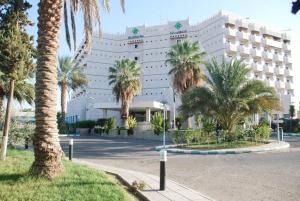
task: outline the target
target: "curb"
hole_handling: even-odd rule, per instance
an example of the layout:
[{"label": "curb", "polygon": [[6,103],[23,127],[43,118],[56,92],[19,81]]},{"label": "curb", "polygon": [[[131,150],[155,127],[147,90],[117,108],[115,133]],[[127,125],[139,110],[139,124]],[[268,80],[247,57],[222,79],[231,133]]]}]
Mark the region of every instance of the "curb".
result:
[{"label": "curb", "polygon": [[81,135],[79,134],[60,134],[57,136],[62,137],[78,137]]},{"label": "curb", "polygon": [[283,133],[283,136],[291,136],[300,137],[300,133]]},{"label": "curb", "polygon": [[[173,148],[174,147],[179,146],[177,145],[166,145],[167,152],[172,153],[185,154],[189,154],[208,155],[216,155],[221,154],[219,155],[232,154],[236,154],[251,153],[264,152],[271,151],[288,148],[290,147],[289,143],[285,142],[279,142],[272,141],[269,145],[268,147],[261,147],[245,148],[229,149],[209,150],[189,150]],[[163,146],[158,146],[154,148],[156,149],[154,150],[159,151],[163,149]]]}]

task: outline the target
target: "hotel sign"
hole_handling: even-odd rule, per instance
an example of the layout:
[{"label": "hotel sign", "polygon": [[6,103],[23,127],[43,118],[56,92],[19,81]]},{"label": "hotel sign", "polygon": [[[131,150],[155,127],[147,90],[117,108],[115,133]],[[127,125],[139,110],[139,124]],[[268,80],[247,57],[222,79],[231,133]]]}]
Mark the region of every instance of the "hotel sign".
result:
[{"label": "hotel sign", "polygon": [[137,27],[134,28],[130,31],[135,35],[131,36],[128,36],[128,39],[133,39],[142,38],[145,36],[143,35],[137,35],[141,32],[140,31]]}]

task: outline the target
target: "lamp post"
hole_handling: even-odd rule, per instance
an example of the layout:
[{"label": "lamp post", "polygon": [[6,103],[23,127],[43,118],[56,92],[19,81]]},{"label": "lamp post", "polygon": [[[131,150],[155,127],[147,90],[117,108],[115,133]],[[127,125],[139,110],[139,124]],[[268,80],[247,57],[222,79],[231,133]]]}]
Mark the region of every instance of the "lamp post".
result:
[{"label": "lamp post", "polygon": [[166,178],[166,165],[167,157],[166,144],[165,140],[166,141],[165,131],[166,125],[165,126],[166,118],[166,106],[167,102],[168,101],[164,100],[161,102],[163,106],[163,110],[164,116],[163,114],[164,119],[163,124],[163,149],[161,149],[160,154],[160,190],[165,190]]}]

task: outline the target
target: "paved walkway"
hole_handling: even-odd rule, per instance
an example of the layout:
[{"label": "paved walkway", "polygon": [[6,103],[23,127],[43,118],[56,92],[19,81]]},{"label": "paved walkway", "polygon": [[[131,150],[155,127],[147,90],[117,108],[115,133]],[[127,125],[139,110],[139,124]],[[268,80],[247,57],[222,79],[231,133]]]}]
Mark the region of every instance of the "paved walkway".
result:
[{"label": "paved walkway", "polygon": [[131,184],[135,181],[141,181],[145,182],[146,186],[145,190],[140,191],[142,195],[144,195],[148,200],[153,201],[212,201],[213,199],[207,197],[189,188],[182,185],[171,180],[167,180],[166,185],[166,191],[159,191],[159,178],[156,176],[135,171],[127,170],[114,167],[101,165],[99,164],[86,161],[77,159],[73,159],[74,162],[81,164],[86,165],[93,168],[118,175],[128,183]]}]

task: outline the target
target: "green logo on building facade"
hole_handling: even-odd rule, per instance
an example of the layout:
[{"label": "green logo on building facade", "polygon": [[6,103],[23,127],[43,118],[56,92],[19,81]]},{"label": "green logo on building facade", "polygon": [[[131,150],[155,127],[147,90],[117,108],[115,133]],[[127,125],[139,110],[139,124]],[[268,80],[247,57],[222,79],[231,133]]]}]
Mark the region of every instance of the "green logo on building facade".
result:
[{"label": "green logo on building facade", "polygon": [[140,32],[138,28],[137,29],[136,27],[132,29],[132,33],[135,35],[139,33]]},{"label": "green logo on building facade", "polygon": [[178,31],[182,26],[183,25],[179,22],[178,21],[175,25],[175,27]]}]

